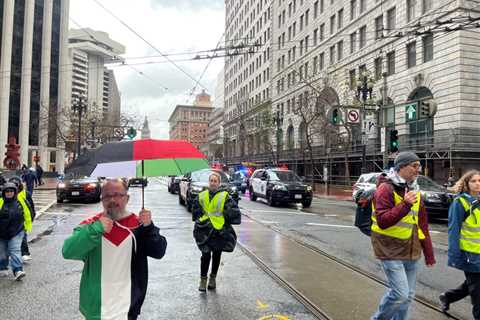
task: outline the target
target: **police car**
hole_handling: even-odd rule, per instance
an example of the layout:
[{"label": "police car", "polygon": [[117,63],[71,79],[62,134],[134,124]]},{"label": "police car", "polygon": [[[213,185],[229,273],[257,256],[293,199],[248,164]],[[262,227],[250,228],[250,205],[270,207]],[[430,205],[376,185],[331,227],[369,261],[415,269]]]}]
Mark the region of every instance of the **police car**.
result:
[{"label": "police car", "polygon": [[251,200],[255,202],[258,197],[266,199],[270,206],[274,206],[281,203],[301,203],[304,208],[307,208],[311,206],[312,198],[312,187],[303,183],[301,179],[291,170],[279,169],[257,169],[252,175],[250,179],[250,184],[249,191]]}]

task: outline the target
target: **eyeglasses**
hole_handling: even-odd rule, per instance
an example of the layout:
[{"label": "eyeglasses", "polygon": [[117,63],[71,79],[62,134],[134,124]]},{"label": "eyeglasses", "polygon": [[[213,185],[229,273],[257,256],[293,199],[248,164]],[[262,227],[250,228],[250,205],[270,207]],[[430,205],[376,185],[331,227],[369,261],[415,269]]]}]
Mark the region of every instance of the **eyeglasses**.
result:
[{"label": "eyeglasses", "polygon": [[126,196],[128,194],[124,193],[111,193],[113,194],[108,194],[102,195],[102,199],[107,200],[115,198],[121,198]]}]

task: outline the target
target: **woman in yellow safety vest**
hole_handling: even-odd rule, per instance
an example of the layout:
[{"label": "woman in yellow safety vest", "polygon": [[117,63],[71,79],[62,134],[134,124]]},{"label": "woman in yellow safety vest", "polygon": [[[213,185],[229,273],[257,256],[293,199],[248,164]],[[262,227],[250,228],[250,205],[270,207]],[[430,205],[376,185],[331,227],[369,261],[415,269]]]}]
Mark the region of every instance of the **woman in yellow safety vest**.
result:
[{"label": "woman in yellow safety vest", "polygon": [[[212,290],[216,289],[216,278],[220,263],[222,252],[232,252],[236,244],[236,234],[231,224],[240,224],[241,220],[241,215],[236,201],[231,198],[228,193],[220,187],[221,183],[221,176],[213,170],[209,177],[209,184],[208,189],[199,193],[198,198],[194,201],[192,213],[192,219],[195,223],[193,234],[198,247],[202,254],[201,259],[201,273],[199,290],[204,292],[208,289]],[[210,274],[210,278],[207,277],[210,264],[212,260],[212,265]]]},{"label": "woman in yellow safety vest", "polygon": [[473,170],[466,173],[456,184],[453,188],[458,194],[450,207],[448,218],[448,265],[464,271],[466,279],[459,287],[447,291],[441,294],[439,298],[444,312],[448,311],[451,303],[458,301],[470,295],[473,307],[472,312],[475,320],[480,319],[480,204],[479,200],[480,192],[480,171]]}]

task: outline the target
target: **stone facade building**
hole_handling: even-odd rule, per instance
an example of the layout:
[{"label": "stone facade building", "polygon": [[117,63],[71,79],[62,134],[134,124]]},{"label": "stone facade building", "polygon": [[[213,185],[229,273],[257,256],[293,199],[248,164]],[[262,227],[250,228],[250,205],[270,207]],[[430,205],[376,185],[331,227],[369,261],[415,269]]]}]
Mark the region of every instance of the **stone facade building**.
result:
[{"label": "stone facade building", "polygon": [[[458,176],[470,168],[477,168],[480,154],[480,109],[478,105],[480,79],[475,69],[480,50],[479,29],[472,27],[479,15],[478,4],[472,1],[434,0],[345,0],[341,1],[321,0],[281,0],[271,2],[272,42],[264,46],[271,47],[272,115],[278,115],[277,127],[270,132],[272,136],[277,136],[275,148],[279,161],[288,163],[303,175],[313,170],[315,174],[323,172],[323,167],[328,167],[331,176],[359,176],[364,158],[367,171],[377,171],[383,168],[382,140],[386,140],[388,149],[388,136],[391,130],[398,130],[400,150],[414,150],[422,159],[424,173],[439,181],[445,181],[450,173]],[[362,123],[332,128],[334,135],[323,134],[325,128],[316,128],[314,123],[307,128],[298,110],[307,96],[317,98],[315,106],[322,117],[326,117],[330,109],[338,108],[346,121],[345,111],[354,107],[363,117]],[[365,101],[367,105],[379,105],[380,111],[362,109],[364,100],[357,98],[358,89],[365,78],[372,90],[372,98]],[[248,159],[269,162],[267,154],[256,153]],[[306,130],[315,150],[305,150]],[[304,154],[311,152],[314,158],[313,169]],[[387,139],[382,139],[381,128],[384,123]],[[362,153],[362,146],[367,143],[366,158]],[[232,163],[239,163],[240,159],[232,159]],[[391,160],[396,154],[389,154]]]}]

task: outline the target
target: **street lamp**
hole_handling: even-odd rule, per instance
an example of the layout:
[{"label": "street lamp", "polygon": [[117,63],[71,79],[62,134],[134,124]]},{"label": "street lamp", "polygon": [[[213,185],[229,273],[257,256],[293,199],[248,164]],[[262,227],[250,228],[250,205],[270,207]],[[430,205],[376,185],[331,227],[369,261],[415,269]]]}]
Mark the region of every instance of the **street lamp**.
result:
[{"label": "street lamp", "polygon": [[280,110],[276,110],[276,115],[274,119],[277,129],[277,166],[280,159],[280,149],[282,146],[282,136],[281,131],[280,131],[283,124],[283,113],[280,112]]},{"label": "street lamp", "polygon": [[[357,89],[356,96],[358,100],[362,102],[363,106],[363,116],[366,112],[365,107],[368,101],[372,99],[372,95],[373,89],[375,83],[373,79],[369,77],[367,71],[363,71],[359,76],[357,80]],[[362,161],[361,174],[366,173],[366,136],[362,138]],[[360,118],[364,121],[364,116]],[[365,132],[362,133],[365,134]],[[363,128],[363,123],[362,126]]]},{"label": "street lamp", "polygon": [[85,112],[87,108],[87,101],[85,95],[81,95],[72,99],[72,108],[74,112],[78,112],[78,131],[77,140],[76,157],[80,156],[81,148],[81,123],[83,112]]}]

